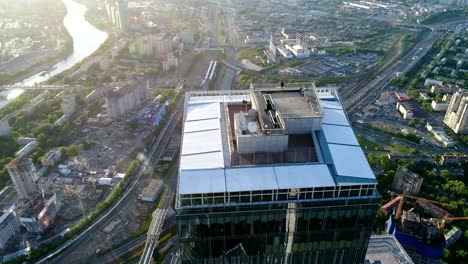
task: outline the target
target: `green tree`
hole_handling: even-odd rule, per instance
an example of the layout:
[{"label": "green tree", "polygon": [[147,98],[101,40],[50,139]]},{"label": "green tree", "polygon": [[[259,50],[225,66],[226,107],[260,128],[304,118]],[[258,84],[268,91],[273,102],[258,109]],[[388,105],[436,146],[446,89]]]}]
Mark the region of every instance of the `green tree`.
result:
[{"label": "green tree", "polygon": [[78,147],[75,145],[73,145],[69,147],[68,150],[68,154],[70,157],[74,157],[78,155],[78,151],[79,151]]},{"label": "green tree", "polygon": [[462,258],[466,258],[468,256],[468,252],[462,249],[461,250],[457,250],[456,253],[457,257]]},{"label": "green tree", "polygon": [[443,252],[443,258],[445,259],[449,259],[451,254],[451,253],[448,249],[444,249]]},{"label": "green tree", "polygon": [[449,191],[455,194],[459,195],[464,194],[465,190],[465,186],[464,182],[457,180],[449,180],[443,187],[443,188],[445,191]]},{"label": "green tree", "polygon": [[414,120],[410,120],[408,123],[408,125],[414,127],[416,123],[415,122]]}]

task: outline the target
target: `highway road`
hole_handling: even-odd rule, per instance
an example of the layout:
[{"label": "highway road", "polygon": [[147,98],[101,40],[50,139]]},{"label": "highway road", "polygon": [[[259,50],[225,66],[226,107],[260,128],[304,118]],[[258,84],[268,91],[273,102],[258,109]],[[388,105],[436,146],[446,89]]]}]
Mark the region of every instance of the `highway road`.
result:
[{"label": "highway road", "polygon": [[[224,24],[226,36],[225,51],[225,60],[228,64],[236,66],[238,65],[237,54],[237,46],[238,36],[232,14],[233,10],[228,10],[224,9]],[[235,85],[237,77],[237,71],[232,68],[225,65],[219,62],[219,67],[221,67],[220,73],[216,81],[215,87],[219,90],[228,90],[235,89]]]},{"label": "highway road", "polygon": [[[135,187],[139,182],[145,170],[155,162],[159,160],[164,150],[164,146],[168,143],[171,138],[177,122],[173,122],[179,119],[183,111],[183,100],[181,100],[176,111],[171,114],[168,121],[163,128],[159,136],[157,137],[139,170],[136,175],[131,178],[135,179],[116,203],[86,229],[70,239],[62,245],[51,252],[46,256],[40,259],[36,262],[37,264],[44,263],[66,263],[66,261],[68,254],[72,253],[74,248],[81,243],[84,243],[87,234],[104,224],[116,214],[120,208],[124,207],[126,203],[130,202],[132,197],[136,191]],[[87,261],[84,258],[83,261]]]},{"label": "highway road", "polygon": [[395,78],[397,73],[404,75],[410,71],[421,59],[429,50],[436,41],[438,39],[445,34],[442,32],[431,32],[420,40],[413,48],[396,63],[389,68],[383,71],[377,71],[372,78],[367,79],[369,82],[361,86],[355,87],[349,91],[342,91],[345,106],[350,115],[364,106],[367,106],[375,101],[386,86]]},{"label": "highway road", "polygon": [[356,85],[347,86],[340,90],[340,94],[344,102],[346,108],[350,116],[364,106],[366,106],[374,102],[387,85],[396,77],[396,73],[400,73],[404,75],[410,71],[422,58],[430,49],[437,40],[449,31],[453,30],[454,25],[468,25],[467,20],[464,20],[442,24],[438,24],[429,26],[432,31],[422,38],[414,47],[395,63],[388,68],[386,67],[375,73],[371,77],[367,78]]}]

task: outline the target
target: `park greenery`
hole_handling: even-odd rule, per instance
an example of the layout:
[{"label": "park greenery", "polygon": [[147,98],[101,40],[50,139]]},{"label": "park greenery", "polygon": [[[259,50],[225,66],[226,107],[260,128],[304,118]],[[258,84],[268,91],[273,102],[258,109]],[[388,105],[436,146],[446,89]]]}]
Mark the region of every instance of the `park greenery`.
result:
[{"label": "park greenery", "polygon": [[392,136],[396,137],[400,139],[405,140],[416,143],[419,143],[419,137],[415,134],[411,132],[404,133],[400,131],[401,132],[395,132],[387,130],[374,126],[367,124],[363,126],[364,128],[372,130],[386,134]]},{"label": "park greenery", "polygon": [[[428,199],[437,201],[443,203],[442,207],[455,216],[468,216],[468,206],[467,202],[468,196],[468,180],[464,175],[456,172],[463,170],[465,174],[468,169],[468,162],[440,165],[425,161],[414,161],[399,159],[391,159],[386,155],[378,155],[368,154],[368,159],[369,163],[375,172],[379,183],[378,188],[380,196],[380,205],[384,204],[393,198],[390,193],[392,184],[396,171],[400,166],[405,167],[414,172],[424,177],[424,181],[419,196]],[[468,233],[465,231],[465,236],[460,239],[461,240],[447,250],[444,260],[450,263],[466,263],[468,260],[468,254],[463,253],[464,247],[468,242]],[[383,233],[384,222],[389,219],[378,210],[377,221],[374,230],[377,233]],[[459,221],[452,223],[464,230],[468,229],[468,221]]]},{"label": "park greenery", "polygon": [[468,14],[468,8],[466,8],[462,10],[444,10],[441,12],[433,13],[429,15],[428,16],[422,23],[425,24],[431,24],[442,23],[452,21],[459,19],[465,19]]},{"label": "park greenery", "polygon": [[222,44],[222,42],[223,44],[226,36],[224,21],[224,13],[222,9],[221,9],[218,16],[218,43]]}]

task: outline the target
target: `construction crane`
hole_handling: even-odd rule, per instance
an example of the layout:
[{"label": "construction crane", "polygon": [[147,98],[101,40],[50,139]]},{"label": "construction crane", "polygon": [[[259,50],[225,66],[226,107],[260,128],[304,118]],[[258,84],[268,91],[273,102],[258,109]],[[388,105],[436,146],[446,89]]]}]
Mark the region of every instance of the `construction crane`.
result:
[{"label": "construction crane", "polygon": [[[404,198],[408,198],[413,199],[419,201],[427,202],[429,203],[441,205],[446,205],[448,204],[444,203],[419,197],[408,195],[404,193],[400,195],[401,197],[395,217],[398,220],[401,216],[403,211],[402,210],[403,205],[404,201]],[[451,221],[468,220],[468,217],[455,217],[447,215],[445,215],[439,225],[439,230],[442,231],[444,230],[446,222]]]},{"label": "construction crane", "polygon": [[404,202],[404,198],[408,198],[413,199],[419,201],[427,202],[429,203],[441,205],[446,205],[448,204],[436,201],[423,198],[414,196],[408,195],[405,193],[401,194],[400,193],[401,198],[399,202],[398,208],[396,213],[395,218],[398,219],[401,217],[402,213],[402,209]]},{"label": "construction crane", "polygon": [[440,222],[439,226],[439,230],[442,231],[444,230],[446,222],[449,221],[455,221],[464,220],[468,220],[468,217],[453,217],[445,216],[443,220]]}]

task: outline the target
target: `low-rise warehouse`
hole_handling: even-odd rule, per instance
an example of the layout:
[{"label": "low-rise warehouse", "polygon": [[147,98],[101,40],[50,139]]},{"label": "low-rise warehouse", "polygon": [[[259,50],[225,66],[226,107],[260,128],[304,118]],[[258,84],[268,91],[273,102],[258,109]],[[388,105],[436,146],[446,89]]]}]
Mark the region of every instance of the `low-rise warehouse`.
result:
[{"label": "low-rise warehouse", "polygon": [[140,200],[143,201],[150,202],[154,202],[159,195],[162,191],[163,187],[162,181],[158,179],[152,179],[150,183],[149,183],[147,187],[145,187],[141,194],[139,196]]}]

